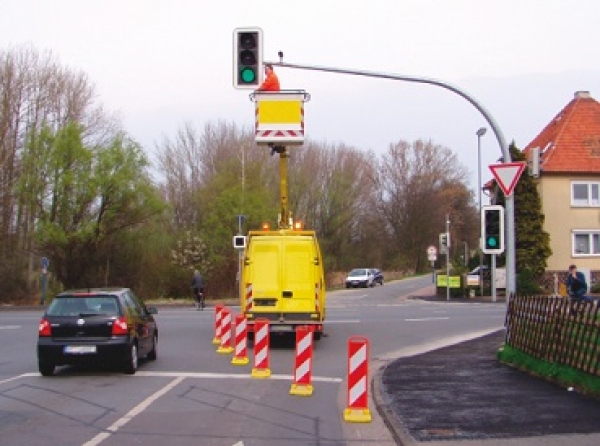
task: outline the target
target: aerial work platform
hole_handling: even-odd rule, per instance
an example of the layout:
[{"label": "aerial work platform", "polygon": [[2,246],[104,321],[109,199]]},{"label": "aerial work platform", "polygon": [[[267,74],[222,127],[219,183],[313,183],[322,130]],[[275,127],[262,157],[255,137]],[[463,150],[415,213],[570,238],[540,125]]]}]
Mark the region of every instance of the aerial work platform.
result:
[{"label": "aerial work platform", "polygon": [[302,145],[304,141],[304,102],[310,101],[310,95],[303,90],[283,90],[278,92],[256,91],[249,96],[255,104],[255,141],[258,145],[279,146]]}]

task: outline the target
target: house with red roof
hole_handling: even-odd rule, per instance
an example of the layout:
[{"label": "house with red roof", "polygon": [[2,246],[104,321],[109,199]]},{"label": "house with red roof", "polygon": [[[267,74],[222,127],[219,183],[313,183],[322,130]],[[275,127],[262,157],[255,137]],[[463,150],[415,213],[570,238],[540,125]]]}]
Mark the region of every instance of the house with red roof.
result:
[{"label": "house with red roof", "polygon": [[537,184],[542,204],[542,210],[545,215],[545,229],[550,235],[550,243],[553,253],[548,260],[547,273],[555,272],[564,274],[570,264],[575,264],[593,277],[600,277],[600,104],[586,91],[577,91],[573,98],[523,150],[532,166],[539,152],[539,175]]}]

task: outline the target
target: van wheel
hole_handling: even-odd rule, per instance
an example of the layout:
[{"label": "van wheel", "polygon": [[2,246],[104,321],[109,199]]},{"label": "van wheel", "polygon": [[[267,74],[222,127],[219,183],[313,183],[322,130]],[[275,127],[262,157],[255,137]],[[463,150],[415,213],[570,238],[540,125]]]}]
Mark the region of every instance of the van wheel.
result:
[{"label": "van wheel", "polygon": [[322,332],[319,332],[317,331],[313,333],[313,336],[315,341],[319,341],[320,340],[322,336]]}]

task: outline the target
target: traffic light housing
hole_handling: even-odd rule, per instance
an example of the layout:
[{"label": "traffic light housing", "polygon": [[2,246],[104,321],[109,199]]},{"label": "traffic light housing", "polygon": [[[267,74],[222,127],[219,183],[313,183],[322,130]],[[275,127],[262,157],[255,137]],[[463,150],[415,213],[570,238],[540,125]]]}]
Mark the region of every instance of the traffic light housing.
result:
[{"label": "traffic light housing", "polygon": [[482,251],[486,254],[500,254],[504,252],[504,209],[501,205],[482,206],[481,219]]},{"label": "traffic light housing", "polygon": [[246,236],[241,235],[237,235],[233,237],[233,247],[236,249],[244,249],[246,248],[247,240]]},{"label": "traffic light housing", "polygon": [[238,89],[255,89],[261,84],[263,77],[263,65],[262,28],[237,28],[234,30],[233,81],[234,87]]},{"label": "traffic light housing", "polygon": [[448,251],[449,246],[450,248],[450,234],[448,233],[440,233],[439,236],[440,253],[445,255]]}]

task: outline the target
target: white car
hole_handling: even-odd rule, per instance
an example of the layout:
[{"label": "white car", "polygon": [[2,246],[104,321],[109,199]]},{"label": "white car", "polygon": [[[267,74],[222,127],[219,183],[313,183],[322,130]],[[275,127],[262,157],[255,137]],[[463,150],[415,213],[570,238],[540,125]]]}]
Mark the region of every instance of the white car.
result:
[{"label": "white car", "polygon": [[374,276],[371,269],[367,268],[357,268],[352,270],[351,270],[346,279],[346,288],[357,287],[374,287]]}]

